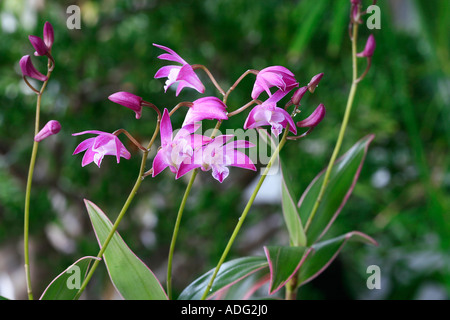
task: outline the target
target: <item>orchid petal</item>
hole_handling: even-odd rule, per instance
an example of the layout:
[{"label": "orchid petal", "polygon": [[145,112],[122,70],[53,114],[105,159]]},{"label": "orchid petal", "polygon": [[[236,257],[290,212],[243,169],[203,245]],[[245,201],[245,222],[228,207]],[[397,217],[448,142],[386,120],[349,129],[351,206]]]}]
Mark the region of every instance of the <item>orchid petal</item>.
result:
[{"label": "orchid petal", "polygon": [[172,133],[173,135],[172,127],[168,110],[165,107],[163,114],[160,125],[160,127],[161,145],[163,146],[171,143],[172,139]]}]

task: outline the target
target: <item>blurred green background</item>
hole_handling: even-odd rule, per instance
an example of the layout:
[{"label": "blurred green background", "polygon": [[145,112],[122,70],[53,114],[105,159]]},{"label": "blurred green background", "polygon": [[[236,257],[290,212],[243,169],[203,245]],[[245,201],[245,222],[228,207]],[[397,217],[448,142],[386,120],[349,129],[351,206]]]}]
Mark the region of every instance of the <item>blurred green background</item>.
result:
[{"label": "blurred green background", "polygon": [[[62,132],[40,144],[32,192],[31,230],[32,278],[36,298],[56,275],[83,255],[97,255],[98,246],[83,204],[84,197],[97,204],[114,220],[132,187],[139,168],[139,151],[126,144],[133,156],[117,165],[112,157],[105,158],[100,169],[93,164],[81,169],[81,155],[71,156],[81,137],[72,137],[71,133],[92,129],[108,131],[125,128],[142,142],[148,141],[155,127],[155,114],[145,109],[140,120],[128,109],[112,103],[106,97],[117,91],[130,91],[163,108],[201,97],[195,90],[185,90],[176,98],[173,91],[163,92],[164,79],[153,79],[156,70],[167,63],[155,58],[163,52],[151,45],[155,43],[170,47],[190,63],[206,65],[224,88],[228,88],[246,69],[261,69],[271,65],[282,65],[294,72],[301,85],[306,85],[314,74],[325,73],[317,92],[304,98],[303,109],[307,115],[321,102],[328,108],[326,118],[307,139],[287,144],[281,155],[295,183],[297,200],[311,180],[328,163],[338,132],[350,86],[351,66],[348,20],[350,4],[349,0],[257,1],[233,0],[179,1],[137,0],[67,1],[45,0],[0,0],[0,295],[15,299],[26,299],[22,248],[24,192],[34,129],[35,95],[23,84],[18,63],[21,56],[35,52],[27,38],[31,34],[42,36],[43,23],[50,20],[55,30],[53,53],[57,64],[42,102],[41,124],[53,118],[61,122]],[[381,9],[381,29],[370,31],[362,23],[359,47],[361,51],[370,32],[374,33],[377,43],[371,70],[359,87],[342,151],[370,132],[375,134],[357,186],[330,232],[330,236],[353,230],[365,232],[379,242],[378,247],[349,243],[325,273],[299,290],[299,299],[448,299],[450,295],[450,176],[449,167],[450,121],[449,0],[383,0],[377,2]],[[174,261],[174,285],[175,293],[216,264],[248,197],[247,189],[259,174],[231,168],[230,176],[221,185],[207,173],[199,174],[184,214]],[[178,206],[186,185],[186,179],[175,180],[167,170],[155,178],[145,180],[119,230],[124,239],[164,283],[168,249]],[[262,247],[270,243],[288,243],[275,183],[267,182],[263,189],[268,194],[255,204],[229,258],[253,254],[263,254]],[[102,266],[97,271],[83,297],[89,299],[118,299]],[[254,78],[247,77],[229,98],[229,108],[234,109],[249,101]],[[373,264],[380,266],[382,285],[380,291],[366,288],[367,267]],[[68,29],[66,8],[74,4],[81,8],[81,29]],[[241,128],[246,115],[231,118],[224,128]],[[204,74],[198,71],[210,95],[219,95]],[[46,59],[33,57],[34,66],[44,71]],[[179,113],[172,121],[181,124],[183,115]],[[364,60],[360,60],[360,71],[365,67]],[[372,1],[362,0],[366,8]]]}]

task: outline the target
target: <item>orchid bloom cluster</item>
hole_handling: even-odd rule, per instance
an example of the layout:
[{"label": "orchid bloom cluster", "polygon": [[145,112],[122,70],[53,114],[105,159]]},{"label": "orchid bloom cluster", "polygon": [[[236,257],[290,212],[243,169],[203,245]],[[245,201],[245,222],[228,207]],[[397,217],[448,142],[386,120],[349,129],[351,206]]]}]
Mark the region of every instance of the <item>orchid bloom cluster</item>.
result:
[{"label": "orchid bloom cluster", "polygon": [[[234,135],[223,135],[209,137],[196,133],[200,127],[203,120],[216,120],[220,122],[229,119],[226,103],[215,96],[206,96],[191,102],[181,103],[171,111],[166,108],[161,113],[155,105],[132,93],[122,91],[109,95],[109,100],[126,107],[135,112],[137,120],[141,118],[143,106],[151,107],[157,111],[160,123],[160,134],[161,144],[153,160],[151,175],[155,177],[167,168],[178,178],[197,168],[203,171],[211,171],[214,178],[222,183],[229,174],[229,166],[256,171],[256,167],[250,158],[243,152],[239,150],[255,147],[252,143],[242,140],[234,140]],[[283,130],[289,130],[292,134],[297,135],[297,128],[310,128],[306,133],[293,139],[306,135],[322,120],[326,111],[322,104],[306,119],[295,123],[293,118],[298,112],[301,100],[306,91],[314,92],[323,74],[316,75],[307,85],[296,90],[285,108],[276,105],[295,88],[300,87],[294,74],[283,66],[272,66],[259,71],[252,71],[257,76],[251,94],[252,102],[257,104],[249,113],[243,125],[244,130],[270,126],[272,134],[277,138]],[[167,52],[158,56],[158,59],[172,61],[182,65],[163,66],[156,73],[154,78],[167,78],[164,87],[165,93],[172,86],[176,86],[176,97],[185,88],[191,88],[201,93],[205,93],[205,87],[195,72],[196,65],[190,65],[173,50],[162,45],[154,44],[154,46]],[[117,133],[109,133],[97,130],[89,130],[73,134],[74,135],[93,134],[97,136],[89,138],[78,145],[73,154],[85,151],[82,161],[82,167],[93,162],[99,167],[105,155],[115,156],[119,164],[121,158],[129,159],[131,155],[117,137]],[[180,129],[174,132],[170,116],[181,106],[187,106],[188,110]],[[258,100],[263,92],[269,97],[263,102]],[[296,108],[291,114],[285,109],[292,105]]]}]

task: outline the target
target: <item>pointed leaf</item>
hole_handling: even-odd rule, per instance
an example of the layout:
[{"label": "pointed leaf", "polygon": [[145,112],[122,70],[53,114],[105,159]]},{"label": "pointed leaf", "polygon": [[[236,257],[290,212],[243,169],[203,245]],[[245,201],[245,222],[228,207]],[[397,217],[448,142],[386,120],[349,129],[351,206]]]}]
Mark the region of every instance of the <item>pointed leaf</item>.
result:
[{"label": "pointed leaf", "polygon": [[[359,141],[340,158],[336,160],[330,174],[329,181],[321,202],[313,219],[306,233],[308,246],[313,244],[325,234],[340,212],[354,189],[365,159],[369,145],[374,138],[374,135],[368,135]],[[324,177],[325,169],[313,180],[302,195],[298,204],[301,221],[307,221],[321,188]]]},{"label": "pointed leaf", "polygon": [[218,291],[213,295],[212,294],[211,299],[218,300],[239,300],[260,299],[254,296],[257,290],[269,282],[270,278],[267,268],[264,268],[257,271],[237,282]]},{"label": "pointed leaf", "polygon": [[[122,295],[124,299],[135,300],[167,300],[167,296],[158,280],[153,273],[129,248],[117,232],[116,232],[112,238],[103,256],[110,278],[118,292]],[[112,224],[102,210],[93,203],[85,199],[85,204],[100,246],[103,244],[112,228]]]},{"label": "pointed leaf", "polygon": [[[257,271],[267,268],[268,273],[268,265],[267,260],[263,257],[244,257],[226,262],[222,265],[216,277],[210,292],[211,293],[210,297],[220,290],[232,285]],[[215,269],[212,269],[198,278],[187,287],[183,291],[178,298],[180,300],[200,300],[213,274]]]},{"label": "pointed leaf", "polygon": [[325,270],[337,256],[345,244],[350,240],[355,240],[370,244],[377,245],[375,240],[363,233],[357,231],[353,231],[332,239],[314,244],[312,247],[313,250],[308,255],[301,267],[299,272],[298,281],[299,285],[302,285],[312,280]]},{"label": "pointed leaf", "polygon": [[90,256],[85,257],[81,258],[67,268],[54,279],[52,281],[47,287],[44,291],[39,300],[73,300],[75,297],[86,275],[90,265],[91,261],[96,259],[100,260],[99,258]]},{"label": "pointed leaf", "polygon": [[264,249],[269,262],[270,274],[270,285],[269,294],[273,294],[285,285],[298,270],[307,256],[308,254],[308,248],[304,247],[273,246],[264,247]]},{"label": "pointed leaf", "polygon": [[290,237],[290,241],[293,246],[306,246],[306,237],[298,211],[296,205],[293,200],[291,191],[288,185],[286,174],[286,169],[281,165],[282,180],[282,184],[281,188],[282,192],[282,207],[283,215]]}]

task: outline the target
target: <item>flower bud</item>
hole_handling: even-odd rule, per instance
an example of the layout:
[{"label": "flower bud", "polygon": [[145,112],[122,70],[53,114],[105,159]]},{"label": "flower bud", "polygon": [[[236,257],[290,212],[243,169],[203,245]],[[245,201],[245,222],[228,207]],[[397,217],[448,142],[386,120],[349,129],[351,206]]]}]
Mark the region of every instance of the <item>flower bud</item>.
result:
[{"label": "flower bud", "polygon": [[311,115],[307,118],[301,121],[297,122],[297,127],[308,127],[313,128],[319,124],[321,122],[325,115],[325,108],[323,104],[320,104]]},{"label": "flower bud", "polygon": [[35,49],[36,50],[34,54],[36,56],[43,56],[47,54],[48,52],[48,48],[44,41],[39,37],[32,35],[31,36],[30,34],[29,39],[31,43]]},{"label": "flower bud", "polygon": [[315,75],[308,84],[308,90],[312,93],[314,92],[320,81],[324,74],[322,73],[318,73],[320,74]]},{"label": "flower bud", "polygon": [[300,105],[300,102],[302,98],[306,92],[307,90],[308,92],[308,86],[304,86],[304,87],[299,88],[293,95],[291,99],[292,104],[297,106]]},{"label": "flower bud", "polygon": [[44,81],[48,80],[48,77],[36,70],[31,60],[31,59],[30,55],[26,55],[21,58],[21,59],[19,63],[23,75],[29,77],[42,81]]},{"label": "flower bud", "polygon": [[34,138],[35,142],[39,142],[52,135],[57,134],[61,130],[61,126],[59,122],[55,120],[50,120],[39,132]]},{"label": "flower bud", "polygon": [[141,117],[142,109],[142,98],[131,93],[122,91],[123,92],[117,92],[109,96],[108,99],[115,103],[119,104],[131,109],[132,110],[136,113],[136,119],[139,119]]},{"label": "flower bud", "polygon": [[47,21],[46,23],[45,21],[43,32],[43,38],[44,42],[48,49],[49,50],[51,49],[54,41],[54,30],[52,24]]},{"label": "flower bud", "polygon": [[364,50],[356,55],[358,57],[368,57],[368,58],[372,57],[376,46],[376,44],[374,36],[372,34],[368,37]]}]

